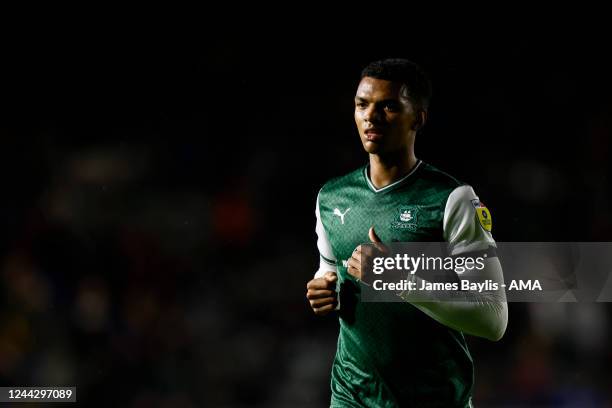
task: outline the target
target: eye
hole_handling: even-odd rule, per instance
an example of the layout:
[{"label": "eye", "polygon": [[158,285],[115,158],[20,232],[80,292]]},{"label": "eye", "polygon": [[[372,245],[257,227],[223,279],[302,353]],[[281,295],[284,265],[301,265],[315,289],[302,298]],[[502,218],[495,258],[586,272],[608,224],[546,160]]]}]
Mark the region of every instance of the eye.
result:
[{"label": "eye", "polygon": [[355,106],[360,109],[364,109],[367,108],[367,102],[363,101],[360,101],[356,102]]},{"label": "eye", "polygon": [[400,110],[399,104],[392,102],[387,102],[386,104],[385,102],[384,109],[387,111],[392,112],[396,112]]}]

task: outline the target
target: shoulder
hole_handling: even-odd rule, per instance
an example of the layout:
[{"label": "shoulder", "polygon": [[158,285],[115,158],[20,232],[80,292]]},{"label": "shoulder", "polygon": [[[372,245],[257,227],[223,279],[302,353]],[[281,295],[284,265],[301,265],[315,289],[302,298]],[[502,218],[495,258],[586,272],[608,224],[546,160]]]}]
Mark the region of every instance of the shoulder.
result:
[{"label": "shoulder", "polygon": [[474,189],[471,185],[465,182],[461,181],[445,172],[438,169],[428,164],[424,168],[424,178],[428,179],[431,183],[437,185],[440,189],[445,189],[448,193],[447,207],[460,202],[466,202],[476,207],[481,205]]},{"label": "shoulder", "polygon": [[428,163],[422,162],[418,169],[414,182],[407,184],[403,190],[412,194],[416,194],[421,201],[431,204],[435,204],[443,208],[450,194],[459,187],[466,185],[463,182]]},{"label": "shoulder", "polygon": [[428,163],[423,162],[419,170],[419,180],[432,187],[447,190],[450,192],[458,187],[466,185],[465,183],[447,173]]},{"label": "shoulder", "polygon": [[322,187],[319,192],[319,196],[323,197],[330,194],[335,194],[344,190],[364,183],[364,171],[366,167],[365,165],[354,170],[347,174],[332,178],[325,183]]}]

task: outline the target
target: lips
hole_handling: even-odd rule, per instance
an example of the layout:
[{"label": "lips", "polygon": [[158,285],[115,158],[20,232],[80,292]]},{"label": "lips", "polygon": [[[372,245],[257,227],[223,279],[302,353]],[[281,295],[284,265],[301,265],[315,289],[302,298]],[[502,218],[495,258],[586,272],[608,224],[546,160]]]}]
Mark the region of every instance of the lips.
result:
[{"label": "lips", "polygon": [[383,133],[381,130],[374,128],[370,129],[365,130],[364,135],[365,133],[366,140],[374,142],[376,142],[383,138]]}]

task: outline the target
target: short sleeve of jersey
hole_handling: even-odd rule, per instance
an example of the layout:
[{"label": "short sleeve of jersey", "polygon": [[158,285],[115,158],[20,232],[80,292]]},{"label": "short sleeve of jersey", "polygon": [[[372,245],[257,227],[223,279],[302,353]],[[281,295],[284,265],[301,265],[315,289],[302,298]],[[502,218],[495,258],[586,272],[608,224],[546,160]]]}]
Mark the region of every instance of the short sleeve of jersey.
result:
[{"label": "short sleeve of jersey", "polygon": [[445,240],[449,243],[451,255],[455,255],[468,252],[487,250],[490,247],[495,247],[496,245],[491,233],[491,229],[492,225],[491,216],[488,210],[479,200],[471,186],[467,185],[463,185],[454,189],[449,196],[445,208],[443,223],[443,232]]},{"label": "short sleeve of jersey", "polygon": [[314,274],[316,279],[322,276],[328,271],[332,271],[337,272],[336,263],[336,259],[332,251],[330,242],[321,220],[319,206],[319,196],[318,194],[316,204],[316,209],[315,213],[316,217],[316,223],[317,245],[320,257],[320,262],[318,271]]}]

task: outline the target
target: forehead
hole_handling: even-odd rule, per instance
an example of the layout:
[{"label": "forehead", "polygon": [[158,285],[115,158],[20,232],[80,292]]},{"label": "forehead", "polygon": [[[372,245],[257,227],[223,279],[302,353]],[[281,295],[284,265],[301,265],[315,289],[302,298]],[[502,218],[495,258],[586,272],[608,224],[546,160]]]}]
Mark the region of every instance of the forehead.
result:
[{"label": "forehead", "polygon": [[371,100],[401,99],[400,98],[402,94],[403,83],[369,77],[365,77],[361,79],[356,92],[356,97]]}]

